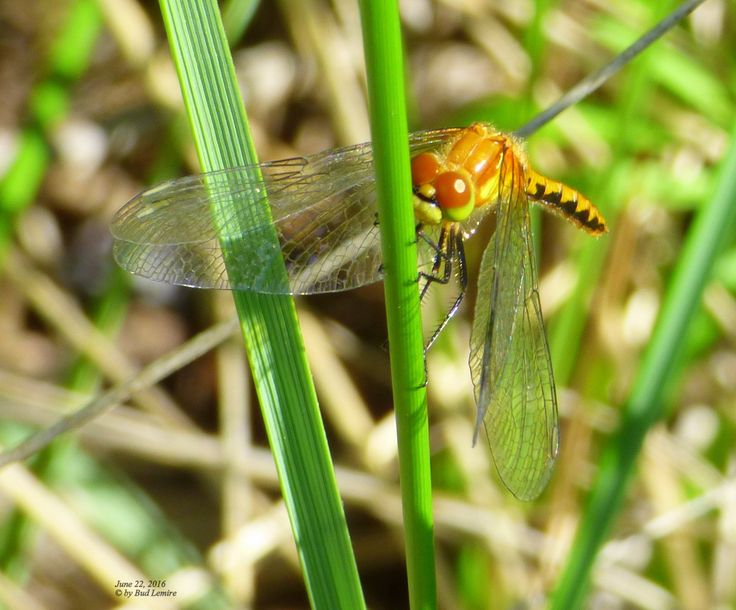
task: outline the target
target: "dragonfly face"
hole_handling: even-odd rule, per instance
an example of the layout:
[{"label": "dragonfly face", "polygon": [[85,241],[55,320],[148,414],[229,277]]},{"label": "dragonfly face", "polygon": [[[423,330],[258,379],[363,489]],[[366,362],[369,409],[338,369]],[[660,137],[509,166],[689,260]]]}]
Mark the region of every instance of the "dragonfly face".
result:
[{"label": "dragonfly face", "polygon": [[[470,364],[478,409],[475,440],[484,428],[501,479],[513,494],[522,499],[536,498],[549,480],[558,449],[558,423],[554,383],[541,314],[529,225],[529,202],[537,202],[595,236],[607,231],[604,219],[590,201],[569,187],[540,175],[530,168],[520,143],[512,136],[498,132],[489,124],[477,123],[465,129],[447,129],[415,133],[410,136],[414,198],[420,249],[432,262],[431,272],[422,272],[422,297],[433,283],[459,279],[460,292],[439,330],[458,308],[467,283],[463,243],[491,208],[496,209],[496,230],[481,263],[471,341]],[[139,194],[115,215],[112,225],[115,258],[125,270],[156,280],[193,287],[255,291],[274,294],[312,294],[346,290],[381,280],[381,258],[371,144],[363,144],[313,155],[174,180]],[[228,275],[218,227],[228,227],[228,238],[239,246],[227,256],[228,268],[237,265],[236,273]],[[253,204],[270,205],[272,222],[251,220],[246,208]],[[282,257],[288,277],[267,272]],[[281,248],[272,248],[274,231]]]}]

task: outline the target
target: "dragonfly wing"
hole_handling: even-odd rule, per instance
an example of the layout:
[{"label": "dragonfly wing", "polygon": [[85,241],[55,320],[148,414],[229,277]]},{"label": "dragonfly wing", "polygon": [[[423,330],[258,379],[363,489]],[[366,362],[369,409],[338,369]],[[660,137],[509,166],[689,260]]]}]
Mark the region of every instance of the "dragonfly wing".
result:
[{"label": "dragonfly wing", "polygon": [[[159,281],[193,287],[249,290],[266,293],[310,294],[346,290],[380,280],[381,261],[371,144],[361,144],[315,155],[187,177],[165,183],[139,194],[117,213],[112,224],[115,258],[122,267],[135,274]],[[458,131],[450,129],[414,133],[409,137],[412,153],[438,148]],[[267,201],[270,206],[272,221],[257,220],[250,211],[252,205],[262,205]],[[223,227],[229,240],[238,244],[229,250],[227,274],[218,226]],[[289,278],[280,273],[279,249]],[[280,249],[273,248],[275,229]]]},{"label": "dragonfly wing", "polygon": [[[143,192],[123,207],[113,219],[114,255],[119,264],[128,271],[155,280],[192,287],[236,289],[279,294],[287,293],[302,294],[342,290],[377,281],[380,277],[380,245],[375,224],[375,199],[371,174],[370,147],[362,149],[356,148],[336,159],[321,155],[306,159],[293,159],[188,177],[166,183]],[[233,273],[228,277],[217,226],[223,227],[226,238],[238,244],[230,251],[228,263]],[[266,202],[271,206],[273,222],[254,219],[249,206]],[[338,175],[329,175],[338,159],[343,161]],[[286,264],[288,282],[280,271],[282,256]],[[273,248],[274,229],[281,249]]]},{"label": "dragonfly wing", "polygon": [[499,475],[510,491],[520,499],[532,499],[539,495],[548,482],[558,451],[558,426],[556,397],[548,347],[543,325],[531,239],[528,206],[523,188],[523,169],[515,159],[509,160],[504,161],[500,184],[509,185],[499,193],[496,231],[483,256],[480,271],[476,306],[471,338],[470,367],[475,388],[478,413],[475,435],[476,441],[482,425],[485,429]]}]

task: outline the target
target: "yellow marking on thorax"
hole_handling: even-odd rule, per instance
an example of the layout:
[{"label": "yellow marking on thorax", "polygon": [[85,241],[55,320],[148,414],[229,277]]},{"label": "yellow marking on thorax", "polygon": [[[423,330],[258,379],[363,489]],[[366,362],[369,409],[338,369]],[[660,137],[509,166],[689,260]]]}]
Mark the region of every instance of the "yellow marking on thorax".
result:
[{"label": "yellow marking on thorax", "polygon": [[509,154],[517,154],[517,145],[511,136],[499,132],[489,125],[484,123],[474,123],[463,131],[456,140],[452,142],[442,157],[443,171],[449,170],[465,172],[470,178],[475,189],[475,206],[480,207],[489,203],[494,203],[497,198],[500,174],[500,166],[504,157]]}]

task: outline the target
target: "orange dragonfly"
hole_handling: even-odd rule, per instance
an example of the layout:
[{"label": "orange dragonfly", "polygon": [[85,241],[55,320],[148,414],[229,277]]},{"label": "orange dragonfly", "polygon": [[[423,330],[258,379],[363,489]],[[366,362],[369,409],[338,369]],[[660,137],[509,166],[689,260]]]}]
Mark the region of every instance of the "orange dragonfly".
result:
[{"label": "orange dragonfly", "polygon": [[[467,285],[464,245],[488,210],[496,209],[496,230],[482,258],[471,339],[470,364],[477,405],[474,444],[484,427],[499,475],[506,487],[520,499],[534,499],[546,486],[558,453],[558,420],[553,373],[542,318],[529,222],[529,202],[539,203],[596,237],[607,231],[603,217],[588,199],[566,185],[538,174],[530,167],[520,141],[481,122],[468,127],[418,132],[410,136],[414,201],[420,260],[421,298],[432,284],[458,281],[460,293],[430,343],[458,309]],[[178,285],[296,295],[342,291],[379,281],[382,273],[372,152],[370,142],[313,155],[191,176],[167,182],[140,193],[117,212],[112,223],[115,259],[124,269],[141,276]],[[266,201],[271,207],[271,221],[253,221],[246,214],[247,203]],[[228,276],[217,226],[226,228],[227,237],[250,246],[227,251]],[[274,231],[280,243],[280,252],[273,248]]]}]

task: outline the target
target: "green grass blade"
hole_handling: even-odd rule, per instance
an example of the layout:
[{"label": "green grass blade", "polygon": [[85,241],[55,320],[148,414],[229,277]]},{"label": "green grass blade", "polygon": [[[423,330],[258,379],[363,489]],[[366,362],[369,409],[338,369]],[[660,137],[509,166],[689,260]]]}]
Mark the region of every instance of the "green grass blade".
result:
[{"label": "green grass blade", "polygon": [[397,3],[388,0],[362,0],[361,6],[377,189],[385,278],[385,289],[394,402],[396,417],[410,602],[412,610],[436,608],[435,573],[430,463],[423,343],[417,285],[417,258],[415,224],[411,198],[409,161],[401,36]]},{"label": "green grass blade", "polygon": [[[311,378],[307,365],[292,298],[237,292],[234,296],[265,423],[278,469],[284,496],[301,559],[307,590],[314,608],[362,608],[364,602]],[[161,5],[202,167],[206,171],[256,162],[227,44],[215,2],[194,0],[162,0]],[[223,249],[230,248],[244,245],[223,238]],[[268,210],[248,209],[243,214],[267,214]]]},{"label": "green grass blade", "polygon": [[666,388],[670,385],[685,343],[686,332],[698,309],[702,293],[716,256],[736,223],[736,145],[736,129],[731,134],[731,148],[721,168],[717,189],[709,204],[699,211],[688,233],[680,259],[673,273],[653,335],[624,410],[620,427],[602,452],[598,477],[590,495],[589,502],[566,566],[553,597],[551,608],[557,610],[582,607],[596,553],[606,536],[623,500],[628,482],[647,431],[664,413],[666,405]]}]

